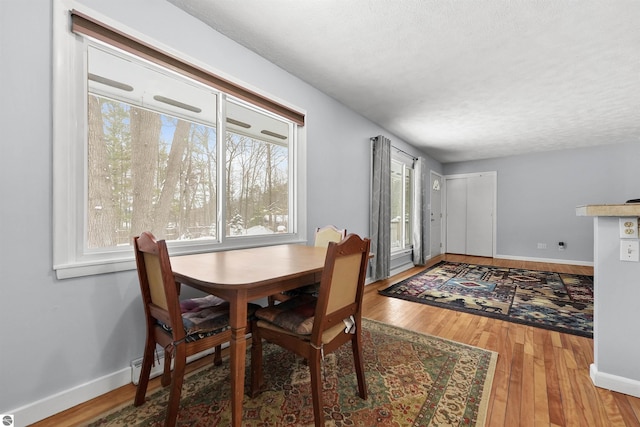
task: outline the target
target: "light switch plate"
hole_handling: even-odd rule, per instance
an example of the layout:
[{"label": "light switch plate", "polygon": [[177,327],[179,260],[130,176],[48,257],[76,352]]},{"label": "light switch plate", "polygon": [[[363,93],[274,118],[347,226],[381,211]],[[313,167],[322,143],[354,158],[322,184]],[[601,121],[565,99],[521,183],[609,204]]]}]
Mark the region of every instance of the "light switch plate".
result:
[{"label": "light switch plate", "polygon": [[624,239],[620,241],[620,260],[623,261],[640,262],[640,241],[636,239]]}]

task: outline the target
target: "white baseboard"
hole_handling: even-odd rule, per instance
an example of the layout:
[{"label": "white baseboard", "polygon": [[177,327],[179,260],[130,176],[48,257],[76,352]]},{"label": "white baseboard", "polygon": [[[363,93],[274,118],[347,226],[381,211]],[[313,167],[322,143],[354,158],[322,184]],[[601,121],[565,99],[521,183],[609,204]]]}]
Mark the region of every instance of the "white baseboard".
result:
[{"label": "white baseboard", "polygon": [[595,386],[636,397],[640,397],[640,381],[630,379],[602,372],[599,372],[595,364],[590,364],[590,376]]},{"label": "white baseboard", "polygon": [[398,266],[392,270],[391,269],[389,278],[390,277],[403,272],[412,268],[416,266],[412,263],[405,263],[404,265]]},{"label": "white baseboard", "polygon": [[506,255],[501,255],[497,254],[493,257],[495,258],[521,261],[540,262],[558,264],[580,265],[583,266],[594,266],[594,262],[571,260],[553,259],[545,258],[525,257]]},{"label": "white baseboard", "polygon": [[[116,372],[96,379],[16,409],[6,412],[14,416],[14,427],[24,427],[39,421],[121,387],[131,383],[137,384],[140,372],[141,358],[131,362],[131,367],[124,368]],[[152,367],[151,378],[162,374],[164,358],[160,356],[160,364],[156,360],[156,365]],[[208,349],[187,358],[188,363],[213,353],[215,349]],[[225,343],[222,348],[227,347],[229,343]]]},{"label": "white baseboard", "polygon": [[131,382],[131,368],[128,367],[118,371],[53,395],[8,412],[14,415],[14,425],[17,427],[23,427],[44,419],[118,388]]}]

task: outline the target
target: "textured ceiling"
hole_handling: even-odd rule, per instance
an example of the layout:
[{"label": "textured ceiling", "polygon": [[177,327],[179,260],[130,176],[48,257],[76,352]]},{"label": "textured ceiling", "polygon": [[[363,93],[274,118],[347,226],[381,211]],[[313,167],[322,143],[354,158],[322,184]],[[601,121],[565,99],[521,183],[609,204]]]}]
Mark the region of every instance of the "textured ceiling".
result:
[{"label": "textured ceiling", "polygon": [[366,0],[168,0],[220,32],[343,103],[443,163],[584,146],[640,141],[640,0],[537,0],[520,1]]}]

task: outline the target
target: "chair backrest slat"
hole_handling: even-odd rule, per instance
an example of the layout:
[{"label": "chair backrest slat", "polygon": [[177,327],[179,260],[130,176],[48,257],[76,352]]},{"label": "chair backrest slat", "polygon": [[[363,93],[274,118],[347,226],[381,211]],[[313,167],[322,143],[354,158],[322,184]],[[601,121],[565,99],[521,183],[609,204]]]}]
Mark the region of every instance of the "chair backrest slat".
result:
[{"label": "chair backrest slat", "polygon": [[[160,320],[173,330],[174,339],[179,339],[184,336],[184,328],[173,325],[182,325],[182,319],[179,302],[178,288],[173,276],[167,246],[164,240],[156,240],[150,232],[145,232],[134,238],[134,246],[140,286],[148,322],[154,323],[153,319]],[[158,309],[162,309],[162,313],[158,313]]]},{"label": "chair backrest slat", "polygon": [[357,294],[361,257],[358,253],[336,259],[331,280],[332,284],[329,290],[327,312],[328,314],[355,302]]},{"label": "chair backrest slat", "polygon": [[370,239],[362,239],[355,234],[351,234],[339,242],[329,242],[318,297],[311,340],[319,345],[323,331],[333,326],[350,315],[355,315],[359,318],[361,314],[361,309],[370,243]]},{"label": "chair backrest slat", "polygon": [[330,225],[316,229],[314,246],[319,247],[328,247],[329,242],[338,242],[342,240],[346,237],[346,229],[338,229],[331,225]]},{"label": "chair backrest slat", "polygon": [[168,310],[167,298],[165,292],[163,278],[160,261],[158,256],[151,253],[144,253],[144,260],[146,268],[146,274],[152,303],[166,310]]}]

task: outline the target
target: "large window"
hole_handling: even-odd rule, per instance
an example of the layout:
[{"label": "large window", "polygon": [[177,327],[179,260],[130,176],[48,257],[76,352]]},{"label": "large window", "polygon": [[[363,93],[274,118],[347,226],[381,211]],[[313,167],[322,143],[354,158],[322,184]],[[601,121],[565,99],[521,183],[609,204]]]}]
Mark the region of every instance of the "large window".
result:
[{"label": "large window", "polygon": [[179,71],[91,37],[75,37],[66,29],[66,35],[74,38],[57,54],[69,56],[70,72],[63,76],[58,69],[54,102],[61,107],[54,119],[54,264],[59,278],[132,268],[131,238],[146,230],[152,231],[157,237],[167,239],[176,253],[268,244],[300,240],[298,233],[300,211],[297,199],[299,125],[293,120]]},{"label": "large window", "polygon": [[[156,236],[170,240],[210,239],[217,241],[222,237],[283,233],[289,232],[289,148],[293,132],[293,124],[253,107],[228,100],[226,96],[161,68],[101,47],[89,45],[88,53],[88,122],[87,245],[90,250],[131,243],[132,237],[150,229]],[[224,179],[225,211],[222,234],[218,229],[217,170],[223,164],[218,162],[216,114],[219,100],[225,104],[226,128],[224,143],[226,157]]]},{"label": "large window", "polygon": [[392,157],[390,170],[391,176],[391,227],[390,231],[391,241],[391,253],[407,250],[412,247],[412,228],[414,211],[413,207],[414,181],[413,159],[403,158],[406,157],[400,154]]}]

